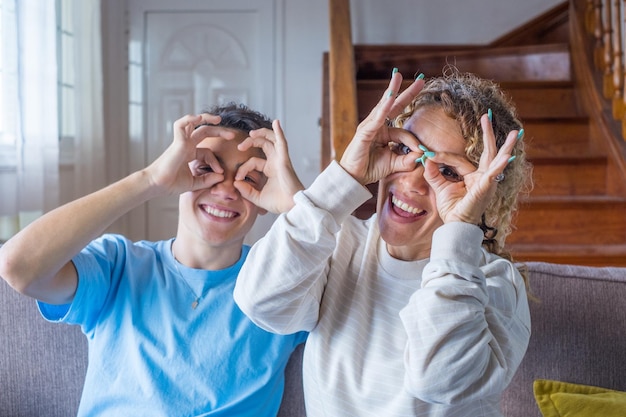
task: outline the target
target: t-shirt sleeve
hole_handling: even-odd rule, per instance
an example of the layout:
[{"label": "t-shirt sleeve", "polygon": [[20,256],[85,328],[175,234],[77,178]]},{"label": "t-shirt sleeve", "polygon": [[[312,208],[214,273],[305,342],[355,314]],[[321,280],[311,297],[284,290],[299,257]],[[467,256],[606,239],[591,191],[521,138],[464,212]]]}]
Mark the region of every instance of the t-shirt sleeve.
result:
[{"label": "t-shirt sleeve", "polygon": [[120,269],[119,264],[123,261],[127,242],[122,236],[114,235],[105,235],[91,243],[72,259],[78,275],[78,283],[76,293],[72,302],[68,304],[58,305],[50,304],[39,301],[37,303],[40,312],[47,321],[80,325],[86,335],[92,331],[103,308],[106,303],[117,275],[116,271]]}]

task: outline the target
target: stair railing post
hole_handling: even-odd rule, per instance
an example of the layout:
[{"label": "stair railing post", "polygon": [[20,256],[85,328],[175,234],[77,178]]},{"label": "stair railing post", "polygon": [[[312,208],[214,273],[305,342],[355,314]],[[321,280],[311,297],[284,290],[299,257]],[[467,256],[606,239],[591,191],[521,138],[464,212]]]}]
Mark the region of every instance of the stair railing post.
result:
[{"label": "stair railing post", "polygon": [[354,55],[351,32],[350,5],[350,0],[329,0],[330,36],[329,61],[329,114],[332,158],[339,160],[356,130],[358,117],[357,110],[357,100]]},{"label": "stair railing post", "polygon": [[[621,117],[617,120],[621,120],[622,132],[622,139],[626,141],[626,64],[623,62],[626,60],[626,56],[622,53],[621,57],[622,67],[622,98],[621,102],[622,104],[622,108]],[[624,28],[626,25],[626,0],[623,0],[621,6],[621,12],[620,27],[621,31],[620,36],[620,41],[622,42],[622,46],[626,44],[626,31]]]},{"label": "stair railing post", "polygon": [[603,94],[606,99],[612,99],[613,95],[613,44],[612,11],[612,0],[603,0],[603,12],[604,10],[603,19],[603,47],[604,45],[603,54]]},{"label": "stair railing post", "polygon": [[612,102],[613,118],[622,121],[624,111],[623,100],[623,61],[622,36],[622,0],[614,0],[612,8],[612,22],[613,56],[612,81],[613,93]]},{"label": "stair railing post", "polygon": [[593,54],[594,64],[597,69],[602,70],[604,62],[603,57],[604,44],[603,35],[604,31],[602,21],[602,0],[593,0],[594,5],[593,22],[593,32],[592,32],[594,40],[593,50]]},{"label": "stair railing post", "polygon": [[595,25],[595,0],[586,0],[585,5],[585,9],[583,18],[584,26],[586,33],[590,35],[593,35],[595,29],[594,25]]}]

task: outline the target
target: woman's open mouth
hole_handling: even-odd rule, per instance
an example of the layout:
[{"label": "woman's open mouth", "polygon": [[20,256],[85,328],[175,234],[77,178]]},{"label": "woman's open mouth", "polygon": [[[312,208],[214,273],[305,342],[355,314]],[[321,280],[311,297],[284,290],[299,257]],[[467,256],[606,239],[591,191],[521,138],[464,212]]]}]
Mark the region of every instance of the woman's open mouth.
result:
[{"label": "woman's open mouth", "polygon": [[418,217],[426,214],[426,211],[422,209],[414,207],[405,202],[402,201],[392,194],[391,197],[391,205],[393,212],[402,217]]}]

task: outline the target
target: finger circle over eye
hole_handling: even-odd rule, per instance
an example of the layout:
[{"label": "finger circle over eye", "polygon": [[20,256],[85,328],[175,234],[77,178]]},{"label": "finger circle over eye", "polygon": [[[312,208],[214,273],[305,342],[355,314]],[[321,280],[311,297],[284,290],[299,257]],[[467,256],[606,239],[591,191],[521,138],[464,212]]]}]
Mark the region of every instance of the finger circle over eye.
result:
[{"label": "finger circle over eye", "polygon": [[409,154],[412,150],[408,146],[403,143],[393,142],[395,141],[389,141],[387,145],[390,150],[396,154],[401,155],[405,155]]}]

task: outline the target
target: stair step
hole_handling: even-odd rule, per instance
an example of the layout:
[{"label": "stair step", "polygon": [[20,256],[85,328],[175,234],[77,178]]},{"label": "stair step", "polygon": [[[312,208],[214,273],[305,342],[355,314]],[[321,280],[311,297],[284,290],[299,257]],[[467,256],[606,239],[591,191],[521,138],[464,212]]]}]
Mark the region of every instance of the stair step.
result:
[{"label": "stair step", "polygon": [[607,175],[607,158],[603,156],[592,157],[582,156],[581,157],[557,158],[546,158],[530,159],[533,166],[533,177],[534,187],[532,191],[532,196],[601,196],[607,193],[606,179]]},{"label": "stair step", "polygon": [[[502,87],[504,92],[510,96],[517,107],[518,113],[523,123],[527,120],[534,119],[548,119],[562,118],[577,119],[585,114],[580,107],[576,93],[571,83],[567,82],[549,82],[508,83],[508,88]],[[359,120],[363,120],[372,108],[377,104],[388,85],[389,81],[386,77],[385,79],[375,79],[357,80],[357,94],[358,116]],[[403,81],[402,89],[406,88],[412,81]]]},{"label": "stair step", "polygon": [[524,139],[527,143],[526,150],[529,158],[550,157],[557,155],[566,157],[570,156],[585,155],[592,153],[592,149],[589,139],[589,119],[585,116],[573,118],[559,118],[553,119],[539,118],[527,118],[522,121],[524,125],[525,134]]},{"label": "stair step", "polygon": [[606,245],[585,245],[525,244],[513,244],[509,245],[507,241],[507,248],[512,254],[515,261],[525,262],[534,261],[577,265],[598,266],[617,266],[622,267],[626,266],[626,244]]},{"label": "stair step", "polygon": [[[357,80],[357,104],[358,120],[360,121],[366,118],[369,113],[379,101],[389,84],[389,80],[379,79],[381,80]],[[410,83],[410,82],[404,81],[401,88],[403,91]]]},{"label": "stair step", "polygon": [[461,50],[452,50],[448,48],[438,51],[432,48],[422,48],[418,45],[401,48],[374,49],[367,52],[366,47],[355,45],[355,62],[357,69],[357,79],[388,79],[392,68],[396,67],[407,78],[422,71],[427,77],[440,76],[447,65],[452,65],[462,72],[472,72],[482,77],[499,81],[540,80],[571,80],[571,63],[568,43],[488,48],[465,48]]},{"label": "stair step", "polygon": [[510,95],[517,108],[519,115],[523,123],[526,119],[535,118],[576,118],[584,115],[584,111],[581,109],[575,88],[570,84],[565,85],[548,83],[544,84],[531,83],[517,87],[503,88],[506,93]]},{"label": "stair step", "polygon": [[623,244],[626,239],[626,199],[606,196],[579,197],[532,197],[522,202],[519,210],[514,221],[515,229],[507,240],[513,244],[561,244],[565,242],[569,244],[591,244],[604,245]]}]

